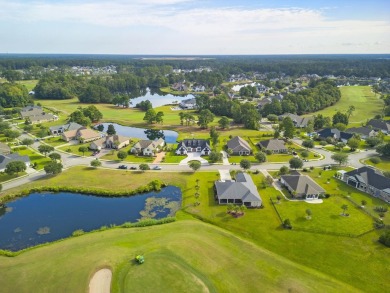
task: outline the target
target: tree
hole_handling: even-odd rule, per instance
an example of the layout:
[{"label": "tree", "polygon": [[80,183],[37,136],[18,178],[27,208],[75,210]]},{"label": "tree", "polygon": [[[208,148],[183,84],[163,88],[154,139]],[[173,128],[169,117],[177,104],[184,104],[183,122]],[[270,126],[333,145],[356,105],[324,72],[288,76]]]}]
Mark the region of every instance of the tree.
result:
[{"label": "tree", "polygon": [[269,114],[268,116],[267,114],[267,118],[270,122],[274,122],[278,121],[278,116],[274,114]]},{"label": "tree", "polygon": [[283,222],[283,227],[286,229],[292,229],[292,227],[291,223],[289,219],[285,219]]},{"label": "tree", "polygon": [[115,128],[113,124],[109,124],[106,132],[108,135],[115,135],[116,133],[116,132]]},{"label": "tree", "polygon": [[118,159],[120,159],[122,161],[126,158],[128,154],[127,153],[127,152],[120,150],[122,151],[118,151],[117,155]]},{"label": "tree", "polygon": [[20,136],[20,132],[16,130],[8,129],[4,131],[4,136],[12,140],[18,138]]},{"label": "tree", "polygon": [[339,111],[333,115],[332,119],[333,125],[335,125],[339,123],[344,123],[342,124],[348,125],[349,121],[347,114],[342,113]]},{"label": "tree", "polygon": [[146,101],[142,101],[139,103],[137,103],[135,107],[140,109],[146,112],[148,110],[153,108],[153,107],[152,103],[148,100],[144,100]]},{"label": "tree", "polygon": [[301,155],[302,158],[306,158],[309,157],[309,152],[305,150],[306,151],[302,151],[300,155]]},{"label": "tree", "polygon": [[350,105],[347,111],[347,114],[348,120],[352,114],[355,110],[356,109],[355,106],[351,105]]},{"label": "tree", "polygon": [[345,212],[348,208],[348,205],[344,204],[341,206],[341,207],[343,211],[342,215],[345,216],[346,215]]},{"label": "tree", "polygon": [[50,162],[44,166],[44,171],[45,169],[46,174],[50,174],[54,175],[58,174],[62,172],[63,165],[60,163],[58,162],[52,161]]},{"label": "tree", "polygon": [[367,144],[371,147],[373,147],[381,143],[382,141],[383,140],[379,137],[376,136],[372,137],[365,138],[367,139],[365,140]]},{"label": "tree", "polygon": [[256,153],[255,157],[258,162],[261,163],[266,162],[266,155],[265,153],[260,151],[261,152]]},{"label": "tree", "polygon": [[280,175],[284,175],[289,173],[289,168],[286,166],[282,166],[279,170]]},{"label": "tree", "polygon": [[311,219],[312,213],[313,212],[309,209],[306,209],[307,218],[310,219]]},{"label": "tree", "polygon": [[92,160],[91,163],[90,163],[93,168],[96,168],[101,166],[102,165],[101,161],[100,161],[96,159],[97,160]]},{"label": "tree", "polygon": [[156,114],[155,110],[151,108],[152,109],[147,110],[144,116],[143,120],[147,121],[150,125],[151,124],[156,120]]},{"label": "tree", "polygon": [[78,149],[79,152],[83,153],[83,157],[85,153],[86,152],[88,151],[88,147],[84,146],[80,146]]},{"label": "tree", "polygon": [[333,126],[340,131],[345,131],[347,127],[348,126],[342,123],[338,123]]},{"label": "tree", "polygon": [[60,161],[61,159],[61,155],[58,153],[51,153],[50,155],[49,153],[49,158],[53,161]]},{"label": "tree", "polygon": [[22,145],[24,145],[29,146],[33,144],[34,142],[32,139],[26,138],[21,141]]},{"label": "tree", "polygon": [[194,161],[190,161],[188,164],[188,165],[194,172],[200,169],[201,167],[201,162],[200,162],[196,160],[192,160]]},{"label": "tree", "polygon": [[219,119],[218,123],[220,127],[220,128],[225,129],[229,127],[230,123],[229,119],[227,118],[229,117],[223,116],[222,116],[220,120]]},{"label": "tree", "polygon": [[210,135],[212,142],[214,149],[218,143],[219,134],[216,130],[215,126],[212,126],[210,130]]},{"label": "tree", "polygon": [[33,129],[33,125],[28,124],[30,125],[25,125],[23,128],[23,130],[27,132],[31,132]]},{"label": "tree", "polygon": [[219,161],[222,160],[222,153],[214,151],[211,151],[209,154],[209,162],[214,163]]},{"label": "tree", "polygon": [[104,130],[104,125],[102,124],[100,124],[96,126],[96,129],[101,132]]},{"label": "tree", "polygon": [[332,155],[331,158],[338,163],[340,164],[338,165],[346,164],[348,161],[348,155],[344,153],[336,153]]},{"label": "tree", "polygon": [[376,150],[379,154],[385,157],[390,157],[390,143],[385,143],[383,144],[377,145]]},{"label": "tree", "polygon": [[245,170],[247,170],[251,168],[251,163],[250,161],[246,159],[242,159],[240,162],[240,167],[244,169]]},{"label": "tree", "polygon": [[303,164],[303,161],[299,158],[297,157],[295,157],[289,160],[290,169],[291,168],[295,169],[302,168]]},{"label": "tree", "polygon": [[163,124],[163,120],[164,112],[161,111],[157,112],[157,113],[155,117],[156,123],[158,123]]},{"label": "tree", "polygon": [[139,169],[143,171],[150,170],[150,168],[148,164],[144,163],[143,163],[139,165]]},{"label": "tree", "polygon": [[380,236],[378,241],[388,247],[390,247],[390,230],[387,230]]},{"label": "tree", "polygon": [[54,151],[54,147],[44,144],[42,144],[38,146],[38,151],[43,154],[44,154],[45,158],[48,152],[49,153],[53,151]]},{"label": "tree", "polygon": [[302,142],[302,146],[306,148],[306,149],[313,148],[314,146],[314,142],[311,140],[305,140]]},{"label": "tree", "polygon": [[367,202],[366,200],[362,200],[361,203],[362,207],[366,206]]},{"label": "tree", "polygon": [[21,172],[24,172],[26,169],[27,168],[25,163],[21,161],[13,161],[7,164],[5,169],[4,172],[9,175],[17,174]]},{"label": "tree", "polygon": [[268,175],[265,179],[265,181],[268,186],[273,186],[271,185],[275,182],[274,181],[272,177]]},{"label": "tree", "polygon": [[359,146],[360,144],[360,140],[354,137],[353,137],[349,139],[347,143],[347,144],[351,149],[351,151],[355,151]]},{"label": "tree", "polygon": [[282,122],[281,128],[284,130],[284,137],[287,138],[293,138],[295,133],[295,127],[291,118],[289,117],[285,117]]},{"label": "tree", "polygon": [[279,195],[276,196],[278,203],[280,203],[280,200],[283,198]]},{"label": "tree", "polygon": [[198,116],[198,123],[200,127],[205,129],[207,128],[209,123],[211,123],[214,119],[214,115],[210,110],[206,109],[201,111],[200,112]]}]

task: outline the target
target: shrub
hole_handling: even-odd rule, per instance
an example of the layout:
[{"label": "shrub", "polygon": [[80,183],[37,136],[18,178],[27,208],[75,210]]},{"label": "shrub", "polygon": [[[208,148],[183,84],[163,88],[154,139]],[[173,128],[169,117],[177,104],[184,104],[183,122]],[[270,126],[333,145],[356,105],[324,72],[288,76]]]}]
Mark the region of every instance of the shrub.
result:
[{"label": "shrub", "polygon": [[370,160],[373,164],[377,164],[381,162],[381,159],[378,157],[371,157]]},{"label": "shrub", "polygon": [[325,195],[325,198],[329,198],[330,196],[329,192],[328,194],[327,192]]},{"label": "shrub", "polygon": [[377,212],[380,213],[386,213],[388,210],[389,209],[385,206],[377,206],[373,209]]},{"label": "shrub", "polygon": [[85,232],[81,229],[77,230],[75,230],[72,234],[72,236],[76,237],[79,236],[83,235]]},{"label": "shrub", "polygon": [[292,229],[292,227],[291,223],[289,219],[285,219],[283,222],[283,227],[286,229]]},{"label": "shrub", "polygon": [[328,143],[325,141],[320,141],[320,145],[323,146],[327,145]]},{"label": "shrub", "polygon": [[379,242],[383,244],[388,247],[390,247],[390,230],[388,230],[382,234],[379,238]]}]

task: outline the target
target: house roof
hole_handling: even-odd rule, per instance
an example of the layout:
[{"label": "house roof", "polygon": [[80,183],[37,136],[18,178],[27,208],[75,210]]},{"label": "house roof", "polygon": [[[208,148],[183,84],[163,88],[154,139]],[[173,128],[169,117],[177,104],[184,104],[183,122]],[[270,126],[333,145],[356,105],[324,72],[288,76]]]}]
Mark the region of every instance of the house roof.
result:
[{"label": "house roof", "polygon": [[358,169],[350,171],[344,174],[350,177],[353,177],[356,181],[361,182],[374,187],[380,190],[386,190],[384,189],[390,188],[390,178],[385,177],[382,173],[375,169],[370,167],[365,166]]},{"label": "house roof", "polygon": [[191,99],[182,100],[181,103],[184,104],[196,104],[196,99],[194,98],[189,98]]},{"label": "house roof", "polygon": [[5,169],[7,164],[14,161],[21,161],[25,163],[29,163],[30,161],[29,157],[27,156],[21,156],[17,153],[11,153],[13,154],[4,155],[0,155],[0,169]]},{"label": "house roof", "polygon": [[368,126],[372,126],[373,128],[382,130],[386,131],[390,131],[390,124],[385,121],[378,119],[370,119],[372,120],[368,121],[366,125]]},{"label": "house roof", "polygon": [[61,129],[63,129],[63,131],[76,130],[77,130],[84,127],[83,126],[79,124],[74,122],[70,122],[70,123],[62,125],[60,125],[49,127],[50,131],[57,131]]},{"label": "house roof", "polygon": [[373,131],[374,131],[373,128],[368,127],[364,126],[366,127],[355,127],[347,129],[346,132],[350,133],[354,133],[361,134],[367,136]]},{"label": "house roof", "polygon": [[119,142],[117,143],[121,144],[122,143],[130,140],[130,137],[129,137],[118,135],[114,134],[116,135],[107,136],[105,137],[105,141]]},{"label": "house roof", "polygon": [[161,145],[165,141],[161,138],[160,138],[156,140],[141,140],[134,144],[133,148],[140,149],[151,148],[152,150],[156,148]]},{"label": "house roof", "polygon": [[287,150],[287,149],[283,140],[275,139],[269,139],[271,140],[267,140],[261,141],[258,143],[258,145],[272,151],[275,150]]},{"label": "house roof", "polygon": [[85,140],[96,138],[100,138],[100,133],[97,132],[91,129],[86,128],[84,129],[80,129],[77,131],[79,136]]},{"label": "house roof", "polygon": [[0,142],[0,152],[1,154],[8,153],[11,151],[11,148],[6,144]]},{"label": "house roof", "polygon": [[288,185],[298,194],[315,194],[324,193],[325,191],[324,189],[315,182],[307,175],[303,175],[299,174],[301,175],[285,175],[281,176],[281,180],[282,178],[286,183]]},{"label": "house roof", "polygon": [[251,147],[250,147],[249,143],[240,137],[238,136],[236,136],[227,142],[227,147],[233,151],[233,152],[246,151],[251,151]]},{"label": "house roof", "polygon": [[279,120],[280,118],[282,119],[286,117],[290,117],[296,127],[306,127],[309,122],[309,121],[313,121],[314,118],[312,117],[305,117],[299,116],[295,114],[290,113],[286,113],[284,114],[279,116]]},{"label": "house roof", "polygon": [[63,134],[62,135],[67,138],[72,138],[76,136],[77,134],[77,130],[71,130],[63,132]]},{"label": "house roof", "polygon": [[236,181],[224,181],[226,182],[216,181],[215,183],[218,199],[241,199],[243,202],[262,201],[260,196],[255,185],[254,184],[252,179],[249,175],[245,173],[240,172],[236,174]]},{"label": "house roof", "polygon": [[335,137],[337,139],[343,139],[347,140],[353,137],[353,135],[354,134],[341,131],[335,128],[326,128],[317,132],[318,136],[321,138]]},{"label": "house roof", "polygon": [[177,149],[178,149],[183,146],[185,147],[189,147],[194,148],[201,147],[201,149],[203,149],[207,147],[210,148],[209,142],[208,140],[200,139],[185,139],[179,143]]},{"label": "house roof", "polygon": [[27,118],[32,122],[46,120],[50,120],[55,119],[55,116],[53,114],[49,113],[44,113],[44,112],[38,115],[30,116]]},{"label": "house roof", "polygon": [[20,112],[20,113],[23,118],[37,115],[41,115],[43,112],[43,111],[42,107],[38,106],[31,105],[33,106],[27,106],[21,109]]}]

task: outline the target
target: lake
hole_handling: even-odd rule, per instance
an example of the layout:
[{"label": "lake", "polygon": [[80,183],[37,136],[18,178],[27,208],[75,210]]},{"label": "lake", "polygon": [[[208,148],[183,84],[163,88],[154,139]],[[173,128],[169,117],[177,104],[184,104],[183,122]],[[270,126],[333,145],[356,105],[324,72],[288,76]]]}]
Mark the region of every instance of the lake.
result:
[{"label": "lake", "polygon": [[154,140],[153,137],[148,138],[146,131],[150,133],[150,132],[154,132],[154,134],[159,133],[157,132],[163,133],[166,143],[176,143],[177,137],[178,137],[178,133],[174,131],[170,130],[149,130],[147,129],[134,127],[124,126],[114,123],[101,123],[104,127],[103,133],[107,130],[109,124],[113,125],[115,129],[117,134],[124,136],[141,139],[149,139]]},{"label": "lake", "polygon": [[68,237],[76,230],[82,229],[86,232],[97,229],[103,226],[120,225],[126,222],[135,222],[139,219],[146,218],[153,218],[157,219],[175,215],[176,211],[181,207],[181,190],[177,187],[169,186],[164,188],[159,192],[153,192],[127,197],[101,197],[97,196],[63,192],[57,193],[33,193],[28,196],[11,201],[0,206],[0,249],[15,251],[28,247]]},{"label": "lake", "polygon": [[144,95],[130,100],[130,107],[135,107],[137,103],[148,100],[151,102],[153,107],[159,107],[164,105],[178,103],[186,99],[195,98],[195,96],[191,94],[180,96],[178,96],[170,94],[166,94],[159,91],[157,92],[153,91],[153,92],[149,89],[148,88],[145,95]]}]

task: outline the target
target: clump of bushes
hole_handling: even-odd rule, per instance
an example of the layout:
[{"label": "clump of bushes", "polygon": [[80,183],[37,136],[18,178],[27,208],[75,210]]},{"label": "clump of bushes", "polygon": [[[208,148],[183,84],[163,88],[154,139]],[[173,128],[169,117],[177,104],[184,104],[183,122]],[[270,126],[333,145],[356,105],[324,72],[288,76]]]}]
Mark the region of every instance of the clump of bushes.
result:
[{"label": "clump of bushes", "polygon": [[373,164],[377,164],[381,162],[381,159],[380,158],[375,156],[376,157],[371,157],[370,160]]},{"label": "clump of bushes", "polygon": [[379,242],[383,244],[388,247],[390,247],[390,231],[389,229],[383,233],[379,238]]},{"label": "clump of bushes", "polygon": [[292,227],[291,223],[289,219],[285,219],[283,222],[283,227],[286,229],[292,229]]}]

